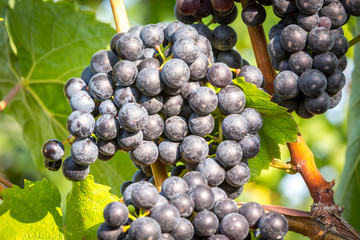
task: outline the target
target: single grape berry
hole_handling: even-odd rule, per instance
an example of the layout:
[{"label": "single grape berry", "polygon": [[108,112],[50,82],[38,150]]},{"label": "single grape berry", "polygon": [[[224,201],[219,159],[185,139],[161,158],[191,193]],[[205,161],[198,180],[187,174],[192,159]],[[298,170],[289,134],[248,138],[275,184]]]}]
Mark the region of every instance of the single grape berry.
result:
[{"label": "single grape berry", "polygon": [[239,207],[238,209],[237,203],[233,200],[228,198],[223,198],[225,199],[221,199],[215,202],[215,204],[213,208],[213,211],[220,220],[224,218],[227,215],[231,213],[235,213],[238,212]]},{"label": "single grape berry", "polygon": [[139,36],[137,36],[130,34],[124,34],[123,36],[119,38],[116,44],[116,50],[120,58],[125,60],[134,61],[141,58],[142,55],[145,47],[143,41],[141,40]]},{"label": "single grape berry", "polygon": [[296,5],[297,7],[302,13],[307,14],[314,14],[318,12],[322,7],[324,2],[324,0],[296,0]]},{"label": "single grape berry", "polygon": [[165,122],[164,132],[167,138],[168,138],[173,141],[180,141],[184,139],[188,134],[188,127],[186,121],[183,117],[175,116],[171,117],[169,117]]},{"label": "single grape berry", "polygon": [[145,141],[144,139],[135,149],[130,152],[130,158],[137,164],[141,166],[148,166],[152,164],[157,160],[158,156],[158,150],[157,146],[154,142],[150,141]]},{"label": "single grape berry", "polygon": [[135,132],[144,128],[148,122],[148,114],[145,108],[141,105],[137,103],[126,103],[120,110],[118,114],[118,119],[121,126],[126,130],[131,132]]},{"label": "single grape berry", "polygon": [[228,237],[230,239],[237,239],[235,240],[245,239],[245,238],[248,234],[249,229],[249,225],[245,217],[237,213],[230,213],[223,218],[220,223],[220,232],[224,235]]},{"label": "single grape berry", "polygon": [[170,232],[170,235],[176,240],[190,240],[193,238],[194,234],[194,228],[192,224],[188,219],[184,218],[180,218],[180,222],[179,223],[175,228],[174,230]]},{"label": "single grape berry", "polygon": [[203,136],[210,134],[213,130],[215,125],[215,121],[212,115],[211,114],[205,115],[201,115],[197,113],[194,113],[189,117],[188,122],[189,129],[194,135]]},{"label": "single grape berry", "polygon": [[331,50],[335,43],[335,37],[329,29],[324,27],[316,27],[310,31],[307,38],[307,42],[309,47],[313,52],[318,53],[323,53]]},{"label": "single grape berry", "polygon": [[199,163],[204,160],[207,156],[209,151],[208,145],[205,139],[201,137],[193,135],[189,135],[191,136],[187,136],[184,140],[183,139],[180,145],[180,150],[182,157],[186,162],[193,163]]},{"label": "single grape berry", "polygon": [[203,114],[204,115],[212,113],[216,108],[218,103],[218,99],[216,95],[215,91],[210,88],[204,86],[202,87],[196,88],[191,94],[189,100],[189,104],[192,110],[197,113],[199,114]]},{"label": "single grape berry", "polygon": [[44,160],[44,165],[48,170],[53,171],[57,171],[61,168],[62,162],[61,158],[60,160],[52,161],[45,159]]},{"label": "single grape berry", "polygon": [[95,125],[95,121],[93,116],[89,113],[86,113],[78,111],[73,111],[69,116],[67,120],[67,128],[69,132],[69,133],[78,138],[84,138],[89,137],[94,130]]},{"label": "single grape berry", "polygon": [[217,49],[221,51],[226,51],[231,49],[236,45],[237,39],[237,35],[234,29],[229,26],[225,25],[221,25],[217,27],[212,31],[213,46]]},{"label": "single grape berry", "polygon": [[306,97],[305,100],[305,108],[311,113],[315,115],[317,115],[325,113],[330,107],[330,99],[329,95],[325,92],[324,92],[319,95],[320,96],[314,97]]},{"label": "single grape berry", "polygon": [[289,67],[295,74],[300,75],[305,71],[311,69],[313,65],[313,59],[311,55],[305,51],[298,51],[300,52],[293,53],[290,57],[288,63],[289,63]]},{"label": "single grape berry", "polygon": [[215,159],[211,158],[208,158],[198,164],[196,170],[206,177],[209,186],[217,186],[221,184],[224,181],[225,177],[225,171],[221,166]]},{"label": "single grape berry", "polygon": [[199,212],[198,212],[192,221],[192,223],[194,227],[195,233],[199,236],[203,237],[207,237],[211,236],[215,234],[217,230],[219,225],[219,221],[217,217],[213,212],[207,210],[203,210]]},{"label": "single grape berry", "polygon": [[120,238],[122,233],[123,233],[121,228],[115,228],[110,226],[106,223],[105,222],[101,224],[97,230],[97,239],[101,240],[105,240],[116,239]]},{"label": "single grape berry", "polygon": [[246,65],[242,67],[240,72],[239,77],[244,77],[244,80],[247,82],[254,84],[258,88],[264,84],[264,78],[260,69],[254,66],[250,65]]},{"label": "single grape berry", "polygon": [[118,58],[114,52],[105,50],[101,50],[97,52],[96,52],[91,59],[90,64],[90,68],[91,70],[94,74],[99,73],[107,73],[111,71],[113,66],[118,62]]},{"label": "single grape berry", "polygon": [[249,227],[254,229],[258,228],[258,224],[260,219],[265,213],[265,212],[262,206],[259,204],[255,202],[248,202],[241,206],[238,212],[246,218],[249,224]]},{"label": "single grape berry", "polygon": [[145,47],[153,48],[163,43],[165,37],[164,36],[163,30],[157,25],[155,24],[148,24],[141,29],[140,33],[140,37],[144,43],[145,45]]},{"label": "single grape berry", "polygon": [[159,206],[158,206],[152,211],[150,216],[158,222],[160,226],[163,233],[168,233],[175,229],[175,227],[179,224],[180,220],[180,214],[177,208],[171,204],[164,204]]},{"label": "single grape berry", "polygon": [[126,221],[127,223],[129,213],[128,209],[125,204],[124,204],[120,202],[110,202],[105,208],[103,214],[106,223],[110,226],[115,228],[119,228],[121,225],[125,225]]},{"label": "single grape berry", "polygon": [[281,43],[284,49],[288,51],[289,52],[295,52],[302,51],[305,47],[306,45],[307,35],[306,31],[299,26],[294,24],[292,24],[287,26],[282,30],[281,35]]},{"label": "single grape berry", "polygon": [[266,13],[265,8],[261,5],[257,3],[254,2],[247,5],[243,8],[241,15],[241,17],[244,23],[248,26],[252,27],[259,26],[264,23],[264,22],[266,18]]},{"label": "single grape berry", "polygon": [[115,64],[112,70],[112,77],[115,83],[120,86],[124,87],[129,86],[133,83],[134,83],[136,77],[138,73],[138,70],[136,66],[130,61],[126,60],[123,60]]},{"label": "single grape berry", "polygon": [[179,193],[170,199],[170,203],[178,209],[181,218],[182,217],[186,218],[189,217],[193,213],[194,209],[194,202],[188,194],[184,193]]},{"label": "single grape berry", "polygon": [[194,202],[194,208],[197,212],[201,211],[205,209],[207,210],[211,210],[212,209],[215,202],[214,201],[214,194],[211,189],[211,188],[205,185],[196,185],[189,189],[188,193]]},{"label": "single grape berry", "polygon": [[131,239],[160,239],[161,233],[161,229],[159,224],[153,219],[149,217],[143,217],[137,219],[133,222],[132,223],[130,229],[128,230],[128,234]]},{"label": "single grape berry", "polygon": [[64,93],[67,98],[70,99],[72,96],[73,95],[79,91],[84,90],[85,90],[87,85],[85,81],[83,79],[75,77],[68,79],[64,86]]},{"label": "single grape berry", "polygon": [[74,142],[71,147],[71,154],[73,161],[80,165],[85,166],[87,166],[95,162],[98,156],[98,148],[96,144],[91,140],[88,138],[84,138],[86,139],[79,139]]},{"label": "single grape berry", "polygon": [[288,230],[288,223],[286,219],[282,214],[274,212],[268,212],[261,217],[259,223],[259,227],[261,235],[266,238],[271,239],[282,239],[286,234]]},{"label": "single grape berry", "polygon": [[64,153],[64,147],[62,143],[58,140],[54,139],[53,139],[46,141],[43,145],[41,151],[44,158],[49,161],[57,161],[61,159],[63,157]]},{"label": "single grape berry", "polygon": [[306,96],[313,97],[319,96],[321,93],[325,91],[327,84],[326,76],[321,72],[315,69],[311,69],[306,71],[299,77],[299,87],[300,89]]},{"label": "single grape berry", "polygon": [[243,151],[243,156],[245,159],[249,159],[253,158],[259,153],[260,149],[260,138],[258,134],[246,134],[245,137],[238,143],[240,144]]},{"label": "single grape berry", "polygon": [[67,158],[66,158],[63,163],[62,166],[62,171],[65,178],[71,181],[77,182],[75,181],[81,181],[85,179],[89,173],[90,168],[88,167],[90,166],[84,166],[80,165],[75,162],[74,161],[71,156]]},{"label": "single grape berry", "polygon": [[223,120],[222,125],[223,134],[228,140],[232,140],[239,141],[244,138],[248,131],[248,123],[246,119],[242,116],[238,114],[233,114],[229,115]]},{"label": "single grape berry", "polygon": [[79,111],[83,112],[92,113],[95,108],[95,103],[89,92],[88,92],[84,90],[81,90],[75,93],[74,93],[70,99],[70,106],[73,112],[74,111]]},{"label": "single grape berry", "polygon": [[132,192],[131,198],[135,206],[139,208],[148,209],[152,208],[157,202],[159,193],[158,192],[157,188],[152,184],[148,182],[142,181],[137,185],[136,185]]},{"label": "single grape berry", "polygon": [[241,89],[233,85],[229,85],[222,89],[217,93],[218,101],[218,105],[219,109],[222,113],[227,115],[232,114],[240,114],[243,110],[245,106],[246,98],[245,100],[245,95]]},{"label": "single grape berry", "polygon": [[179,11],[180,12],[185,15],[193,15],[199,10],[201,5],[201,1],[199,0],[177,0],[176,3],[176,7]]},{"label": "single grape berry", "polygon": [[331,75],[334,71],[334,70],[338,68],[338,60],[335,54],[331,52],[325,52],[327,53],[318,54],[314,56],[314,68],[320,71],[326,76],[327,76]]},{"label": "single grape berry", "polygon": [[160,161],[166,165],[172,165],[177,163],[181,158],[180,147],[180,143],[178,142],[174,142],[167,139],[166,139],[158,145],[159,159]]},{"label": "single grape berry", "polygon": [[300,13],[297,17],[297,24],[301,27],[306,31],[310,31],[314,28],[318,26],[319,22],[319,17],[318,13],[313,14],[309,15],[308,14]]},{"label": "single grape berry", "polygon": [[185,62],[180,59],[171,59],[165,63],[161,71],[161,75],[162,79],[166,85],[170,87],[177,88],[182,86],[186,84],[190,78],[190,70],[188,66]]},{"label": "single grape berry", "polygon": [[299,86],[299,76],[294,73],[295,72],[289,71],[283,71],[278,74],[275,78],[274,83],[274,89],[277,95],[285,99],[289,99],[294,98],[298,95],[300,91]]},{"label": "single grape berry", "polygon": [[145,68],[139,72],[136,78],[136,86],[139,91],[144,94],[150,96],[155,96],[159,94],[163,89],[165,85],[164,84],[161,78],[160,73],[157,68]]},{"label": "single grape berry", "polygon": [[185,63],[189,65],[195,62],[199,55],[199,49],[196,42],[191,38],[186,37],[182,37],[176,41],[172,47],[173,56],[176,58],[183,60]]}]

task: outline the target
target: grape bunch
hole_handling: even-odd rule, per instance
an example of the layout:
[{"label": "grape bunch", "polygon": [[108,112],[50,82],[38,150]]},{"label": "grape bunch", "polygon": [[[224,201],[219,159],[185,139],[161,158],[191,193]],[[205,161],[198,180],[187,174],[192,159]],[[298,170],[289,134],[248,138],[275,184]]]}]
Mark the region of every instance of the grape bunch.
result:
[{"label": "grape bunch", "polygon": [[[42,149],[46,167],[50,170],[56,171],[62,166],[63,176],[72,181],[81,181],[89,174],[89,166],[98,159],[105,161],[110,160],[117,151],[128,151],[131,159],[143,172],[138,176],[151,175],[150,165],[160,161],[171,169],[180,161],[185,164],[189,171],[197,169],[206,175],[211,186],[223,184],[225,188],[241,188],[248,180],[250,176],[249,168],[245,163],[247,159],[255,158],[260,149],[260,138],[257,132],[262,128],[262,116],[257,110],[245,107],[245,94],[240,88],[232,84],[232,79],[238,75],[259,88],[264,85],[263,75],[257,67],[249,65],[234,48],[237,41],[236,31],[227,25],[219,25],[212,31],[205,25],[201,23],[186,25],[180,22],[162,23],[131,27],[128,32],[117,33],[110,41],[111,50],[100,50],[93,55],[89,66],[84,69],[80,78],[74,77],[65,82],[64,91],[72,111],[67,120],[67,129],[75,141],[71,144],[71,155],[62,162],[64,147],[59,140],[49,140],[44,144]],[[237,179],[239,171],[243,174],[243,179]]]},{"label": "grape bunch", "polygon": [[105,222],[100,225],[97,231],[97,237],[101,240],[126,239],[181,240],[199,239],[220,240],[235,239],[233,240],[251,239],[251,231],[261,235],[261,239],[282,239],[288,231],[288,223],[284,216],[276,212],[265,212],[262,206],[255,202],[248,202],[239,208],[236,202],[227,195],[220,187],[210,187],[205,175],[198,171],[187,172],[183,177],[172,176],[163,182],[160,194],[154,185],[146,181],[141,181],[130,184],[124,184],[122,188],[123,202],[111,202],[105,208],[103,213]]},{"label": "grape bunch", "polygon": [[302,0],[273,0],[269,3],[259,0],[260,4],[267,5],[271,5],[274,13],[281,19],[280,22],[272,27],[269,32],[269,39],[268,50],[271,60],[273,68],[279,71],[274,81],[274,87],[275,93],[273,97],[273,101],[287,108],[289,112],[295,111],[297,115],[303,118],[310,118],[316,115],[322,114],[338,105],[342,96],[342,89],[345,85],[346,79],[343,73],[347,65],[347,60],[345,54],[349,48],[349,42],[345,37],[342,27],[349,19],[351,15],[358,16],[360,7],[359,1],[319,0],[314,1]]}]

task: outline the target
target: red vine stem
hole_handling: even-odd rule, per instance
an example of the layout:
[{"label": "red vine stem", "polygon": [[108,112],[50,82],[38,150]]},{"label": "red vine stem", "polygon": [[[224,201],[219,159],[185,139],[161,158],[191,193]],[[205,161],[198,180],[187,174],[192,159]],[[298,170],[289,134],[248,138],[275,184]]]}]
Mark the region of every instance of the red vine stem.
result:
[{"label": "red vine stem", "polygon": [[[117,32],[124,32],[128,31],[130,27],[126,11],[125,5],[123,0],[110,0],[111,5],[115,23],[116,24]],[[164,180],[168,177],[165,165],[158,160],[153,164],[151,166],[155,182],[155,184],[160,191],[160,189],[162,184]]]},{"label": "red vine stem", "polygon": [[18,82],[10,91],[3,99],[0,103],[0,112],[4,110],[8,104],[16,95],[22,88],[23,86],[22,82]]},{"label": "red vine stem", "polygon": [[[8,188],[12,188],[13,187],[12,183],[5,179],[6,178],[0,177],[0,195],[2,191]],[[1,199],[1,195],[0,197]]]}]

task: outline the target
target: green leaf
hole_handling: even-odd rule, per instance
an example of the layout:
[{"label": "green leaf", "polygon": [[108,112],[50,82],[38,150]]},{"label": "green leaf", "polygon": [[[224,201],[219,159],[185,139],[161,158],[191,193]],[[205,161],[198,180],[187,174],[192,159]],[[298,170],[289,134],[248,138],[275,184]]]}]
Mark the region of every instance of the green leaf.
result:
[{"label": "green leaf", "polygon": [[0,50],[0,100],[17,84],[22,84],[21,90],[6,108],[6,112],[14,116],[22,127],[24,138],[35,161],[40,167],[43,163],[40,151],[43,142],[53,137],[63,141],[69,135],[65,127],[66,120],[71,111],[63,92],[63,85],[67,79],[75,76],[79,77],[83,68],[88,65],[93,54],[97,51],[106,47],[115,31],[108,25],[96,21],[94,14],[76,9],[73,3],[61,1],[56,2],[36,0],[18,0],[13,2],[13,6],[7,8],[6,12],[5,21],[0,22]]},{"label": "green leaf", "polygon": [[40,182],[32,182],[25,180],[24,190],[17,186],[4,190],[1,194],[4,201],[0,206],[0,236],[5,237],[8,239],[64,239],[62,214],[60,207],[61,197],[57,188],[49,183],[45,178]]},{"label": "green leaf", "polygon": [[103,210],[108,203],[115,201],[119,201],[119,198],[109,193],[110,187],[94,183],[93,175],[89,175],[84,181],[72,183],[72,188],[67,197],[66,206],[66,216],[64,225],[60,207],[61,197],[59,192],[56,186],[52,185],[45,179],[38,182],[32,182],[25,180],[25,185],[24,190],[17,186],[5,190],[0,194],[4,201],[0,206],[0,236],[6,236],[11,239],[96,239],[96,232],[99,225],[104,221],[103,216]]},{"label": "green leaf", "polygon": [[[360,98],[360,46],[358,43],[355,47],[354,62],[355,66],[352,75],[351,91],[348,109],[348,142],[346,156],[346,160],[341,179],[340,184],[337,189],[335,197],[338,203],[345,207],[344,210],[343,216],[355,229],[360,229],[360,209],[358,205],[360,196],[360,123],[360,110],[359,106]],[[357,19],[357,27],[353,29],[354,36],[360,32],[360,19]]]},{"label": "green leaf", "polygon": [[102,161],[98,160],[93,164],[92,164],[90,168],[90,172],[98,182],[111,187],[111,192],[119,197],[121,195],[120,190],[122,183],[126,181],[131,180],[134,173],[138,170],[133,164],[127,152],[118,151],[112,159],[108,161]]},{"label": "green leaf", "polygon": [[246,98],[246,107],[250,107],[256,109],[262,114],[263,120],[263,125],[259,133],[261,140],[261,146],[259,154],[254,158],[249,160],[249,165],[252,175],[252,179],[259,175],[263,169],[268,169],[270,163],[273,158],[280,158],[280,151],[279,144],[283,144],[296,141],[298,132],[297,125],[291,114],[287,112],[287,109],[271,102],[271,98],[268,94],[257,88],[253,84],[245,82],[243,78],[238,78],[234,80],[234,84],[239,87],[244,91]]},{"label": "green leaf", "polygon": [[67,203],[66,208],[65,227],[64,227],[66,239],[96,239],[96,232],[99,225],[104,222],[103,215],[103,210],[108,203],[119,200],[116,196],[109,193],[110,187],[94,183],[94,179],[92,175],[90,175],[83,181],[73,183],[71,191],[67,197],[66,202]]}]

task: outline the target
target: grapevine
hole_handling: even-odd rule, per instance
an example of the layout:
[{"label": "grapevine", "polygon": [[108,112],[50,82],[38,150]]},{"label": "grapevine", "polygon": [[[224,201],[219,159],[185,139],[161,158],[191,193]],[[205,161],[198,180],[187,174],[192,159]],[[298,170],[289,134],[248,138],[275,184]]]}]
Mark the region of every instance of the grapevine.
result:
[{"label": "grapevine", "polygon": [[[70,135],[65,140],[49,139],[41,147],[45,167],[51,171],[61,171],[64,177],[78,186],[89,181],[90,170],[94,163],[111,161],[118,151],[126,152],[137,169],[131,180],[125,181],[120,188],[122,199],[108,202],[103,210],[103,221],[96,229],[97,239],[104,239],[283,239],[290,230],[313,239],[360,239],[360,234],[340,216],[344,209],[334,201],[334,182],[326,181],[316,166],[314,156],[301,135],[291,114],[307,119],[324,113],[339,104],[346,81],[344,73],[347,63],[345,52],[359,41],[357,37],[350,41],[345,38],[342,27],[351,16],[359,16],[359,2],[335,1],[240,0],[242,8],[231,0],[176,0],[173,13],[179,22],[149,24],[130,27],[123,1],[110,0],[117,32],[109,41],[111,50],[98,50],[79,76],[68,79],[64,86],[64,92],[72,112],[67,116],[66,129]],[[252,164],[266,155],[271,166],[291,174],[300,173],[313,200],[310,212],[250,202],[236,202],[244,187],[256,174],[252,173]],[[247,27],[258,67],[250,65],[236,50],[237,34],[230,24],[240,17]],[[281,20],[270,29],[268,44],[262,24],[266,19],[265,6],[269,6]],[[269,148],[285,142],[290,153],[291,162],[281,163]],[[28,82],[19,81],[0,103],[2,112],[22,89],[27,87]],[[269,136],[270,123],[276,116],[286,119],[286,123],[279,120],[273,123],[275,132],[282,128],[288,129],[275,137]],[[4,179],[0,178],[0,192],[13,186]],[[205,25],[203,19],[210,16],[212,20]]]}]

